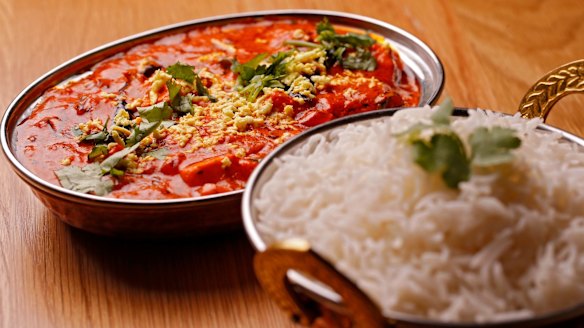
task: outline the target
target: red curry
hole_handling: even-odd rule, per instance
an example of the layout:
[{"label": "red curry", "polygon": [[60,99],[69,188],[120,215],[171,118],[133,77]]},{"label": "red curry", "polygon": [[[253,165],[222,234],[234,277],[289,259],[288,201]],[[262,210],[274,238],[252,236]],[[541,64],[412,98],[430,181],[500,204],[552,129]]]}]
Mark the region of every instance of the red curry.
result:
[{"label": "red curry", "polygon": [[412,75],[407,73],[397,53],[382,39],[334,30],[330,25],[304,20],[265,20],[259,22],[198,29],[165,37],[153,43],[140,45],[96,64],[91,71],[47,91],[28,117],[17,127],[17,143],[20,159],[26,167],[43,179],[70,189],[112,197],[139,199],[161,199],[207,195],[241,189],[258,162],[283,141],[308,128],[338,117],[382,108],[418,105],[419,85]]}]

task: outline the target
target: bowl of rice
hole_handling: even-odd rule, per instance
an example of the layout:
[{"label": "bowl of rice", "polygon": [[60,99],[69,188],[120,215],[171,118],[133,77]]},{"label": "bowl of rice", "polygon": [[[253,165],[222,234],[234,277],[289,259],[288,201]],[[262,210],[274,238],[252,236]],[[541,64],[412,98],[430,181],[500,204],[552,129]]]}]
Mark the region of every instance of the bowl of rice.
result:
[{"label": "bowl of rice", "polygon": [[[584,139],[547,125],[539,118],[529,119],[478,109],[426,108],[377,111],[334,121],[303,134],[283,145],[264,160],[252,176],[244,193],[242,209],[246,231],[258,253],[255,263],[256,273],[262,285],[280,305],[304,324],[314,324],[316,318],[373,327],[363,321],[380,312],[378,326],[416,326],[499,327],[508,326],[535,327],[576,320],[584,314],[584,189],[580,187],[584,177]],[[366,310],[374,314],[359,318],[358,314]]]}]

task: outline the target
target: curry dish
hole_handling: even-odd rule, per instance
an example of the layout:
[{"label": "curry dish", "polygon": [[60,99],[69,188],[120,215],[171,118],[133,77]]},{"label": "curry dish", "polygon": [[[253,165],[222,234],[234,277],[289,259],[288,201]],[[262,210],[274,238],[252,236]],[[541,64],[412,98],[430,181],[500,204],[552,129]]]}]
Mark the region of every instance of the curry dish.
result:
[{"label": "curry dish", "polygon": [[325,19],[321,22],[306,20],[266,19],[240,24],[207,27],[165,37],[155,42],[140,45],[98,63],[89,71],[47,90],[16,129],[18,157],[25,166],[42,179],[75,191],[110,197],[134,199],[161,199],[202,196],[241,189],[260,160],[285,140],[313,126],[347,115],[384,108],[419,105],[420,86],[388,42],[377,36],[332,25]]}]

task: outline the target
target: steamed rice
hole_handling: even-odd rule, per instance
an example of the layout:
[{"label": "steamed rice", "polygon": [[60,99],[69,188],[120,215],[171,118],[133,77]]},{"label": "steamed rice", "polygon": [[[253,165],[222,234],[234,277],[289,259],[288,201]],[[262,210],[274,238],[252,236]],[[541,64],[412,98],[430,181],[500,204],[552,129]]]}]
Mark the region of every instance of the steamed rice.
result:
[{"label": "steamed rice", "polygon": [[561,139],[560,135],[535,129],[541,120],[525,120],[517,116],[506,116],[482,110],[470,111],[470,117],[453,120],[452,127],[464,141],[476,127],[497,125],[514,128],[522,140],[521,148],[513,151],[515,159],[512,163],[473,173],[469,181],[461,183],[458,190],[448,189],[438,175],[425,172],[412,161],[411,146],[395,138],[395,134],[420,121],[429,121],[430,110],[425,108],[400,111],[395,116],[353,124],[325,135],[313,135],[301,148],[277,161],[277,171],[263,187],[255,204],[258,211],[258,230],[266,242],[298,237],[307,239],[318,252],[333,263],[376,301],[387,317],[397,312],[448,322],[488,322],[523,318],[538,315],[581,303],[584,298],[584,149]]}]

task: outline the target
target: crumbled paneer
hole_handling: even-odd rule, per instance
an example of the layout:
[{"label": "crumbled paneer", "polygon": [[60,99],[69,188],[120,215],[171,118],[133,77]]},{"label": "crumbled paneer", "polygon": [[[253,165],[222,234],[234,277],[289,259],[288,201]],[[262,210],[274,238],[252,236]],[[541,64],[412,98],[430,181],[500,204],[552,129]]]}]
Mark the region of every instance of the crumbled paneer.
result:
[{"label": "crumbled paneer", "polygon": [[104,127],[101,119],[94,119],[84,123],[82,123],[78,124],[78,126],[79,130],[83,132],[85,136],[86,135],[103,130]]},{"label": "crumbled paneer", "polygon": [[310,99],[315,97],[315,90],[314,86],[309,79],[303,76],[298,76],[291,84],[288,93],[292,96],[294,100],[302,104],[305,102],[304,98]]},{"label": "crumbled paneer", "polygon": [[230,166],[231,166],[232,163],[230,159],[227,156],[223,158],[221,162],[222,164],[222,168],[224,168],[224,169]]},{"label": "crumbled paneer", "polygon": [[158,93],[166,83],[168,81],[173,78],[172,77],[172,76],[165,72],[161,70],[157,70],[151,78],[150,76],[150,80],[152,83],[149,93],[149,99],[151,104],[155,104],[158,100]]},{"label": "crumbled paneer", "polygon": [[326,59],[326,52],[320,48],[316,48],[306,52],[297,52],[287,61],[287,67],[288,75],[283,80],[283,84],[289,85],[301,75],[313,75],[319,72],[325,72],[326,70],[324,63]]},{"label": "crumbled paneer", "polygon": [[124,111],[123,109],[118,111],[113,120],[114,124],[121,127],[125,126],[129,126],[133,123],[131,122],[129,113],[125,110]]},{"label": "crumbled paneer", "polygon": [[113,99],[117,98],[117,94],[111,93],[101,92],[100,95],[103,98],[109,99]]}]

